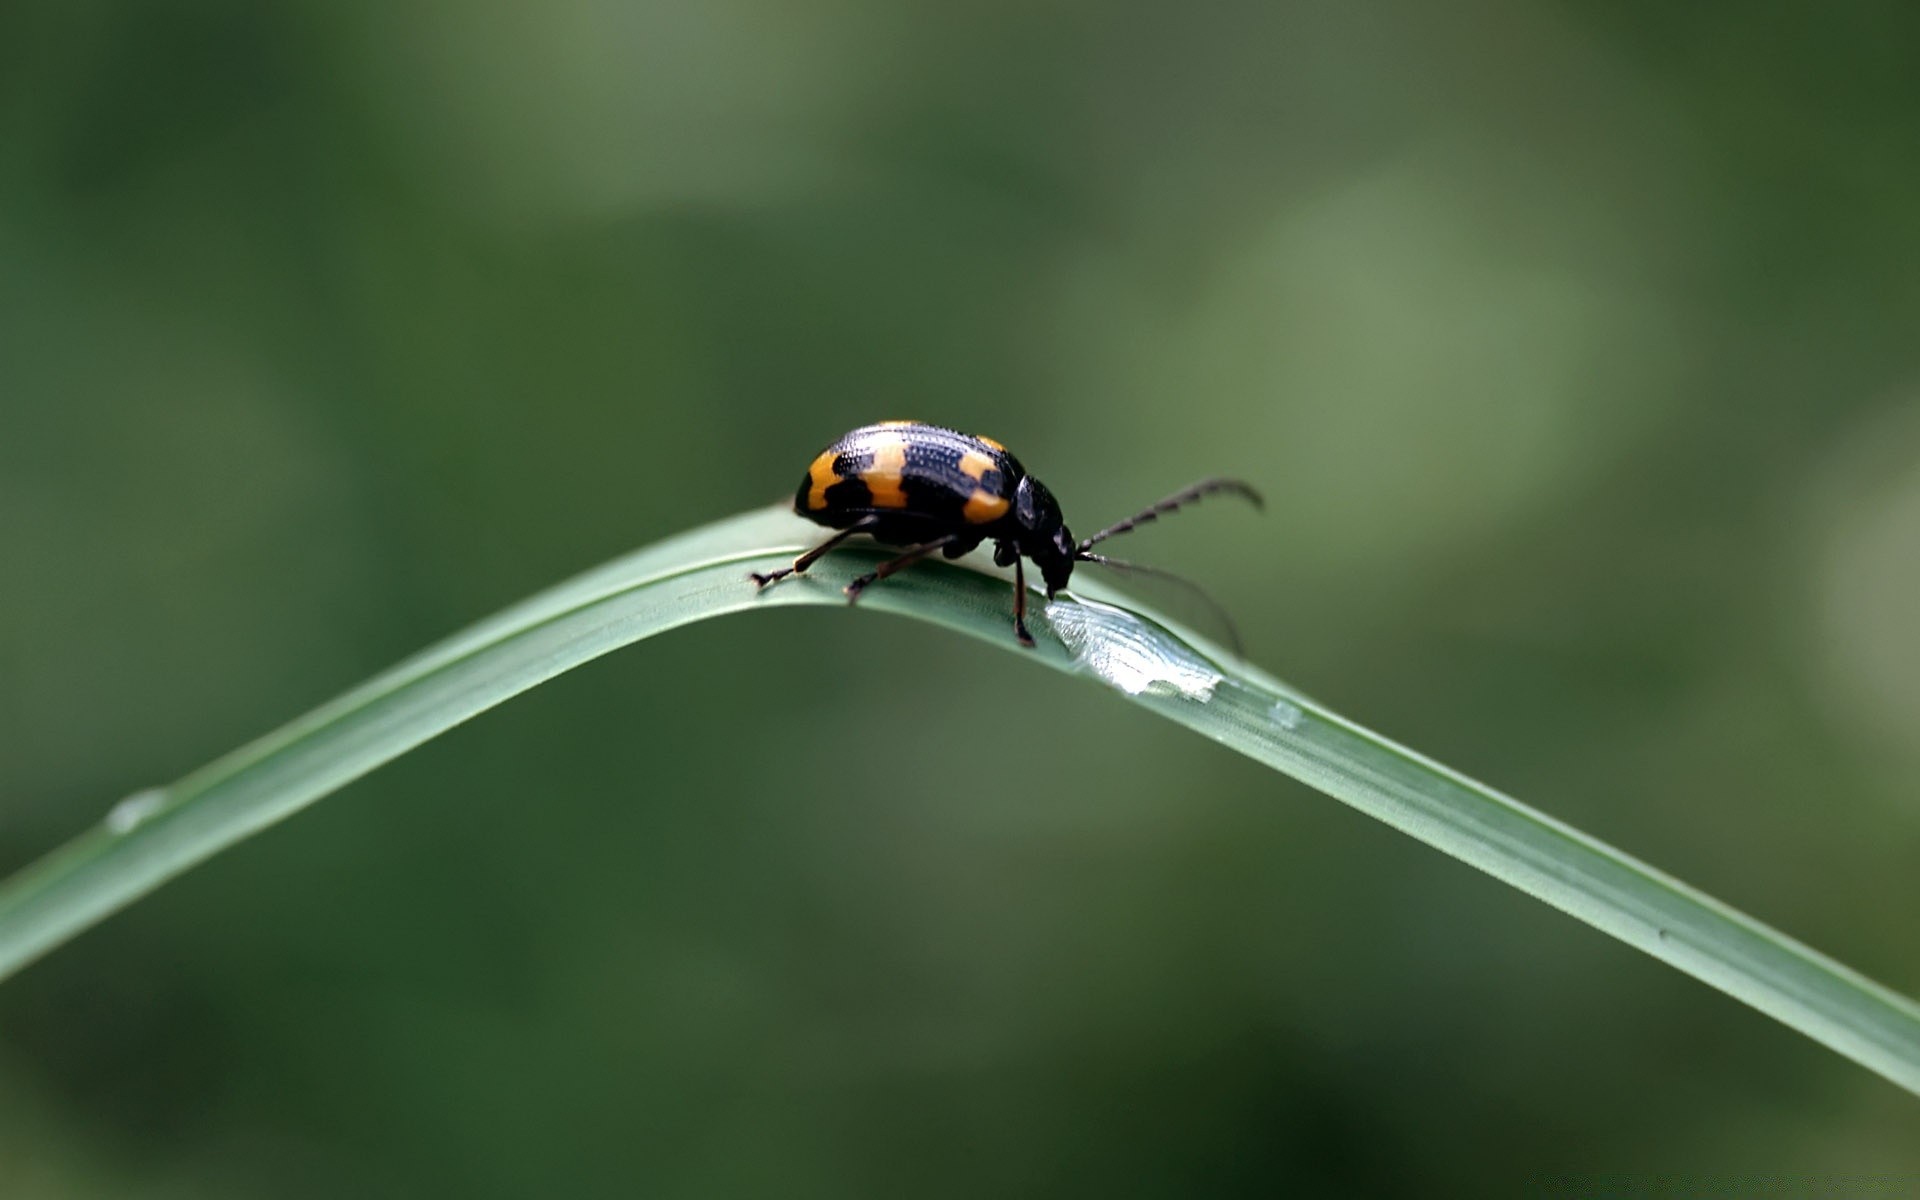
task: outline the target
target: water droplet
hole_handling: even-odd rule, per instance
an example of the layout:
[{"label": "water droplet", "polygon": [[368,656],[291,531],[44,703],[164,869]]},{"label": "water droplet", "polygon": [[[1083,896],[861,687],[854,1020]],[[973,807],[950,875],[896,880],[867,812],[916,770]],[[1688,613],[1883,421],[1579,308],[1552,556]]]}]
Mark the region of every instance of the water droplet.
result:
[{"label": "water droplet", "polygon": [[1208,700],[1224,678],[1219,671],[1194,651],[1164,631],[1123,609],[1087,600],[1061,600],[1047,605],[1046,619],[1082,667],[1128,695],[1173,694],[1196,700]]},{"label": "water droplet", "polygon": [[105,824],[110,833],[123,835],[133,830],[154,814],[165,803],[166,795],[162,789],[150,788],[133,793],[115,805],[105,817]]},{"label": "water droplet", "polygon": [[1291,731],[1299,727],[1304,718],[1303,710],[1287,700],[1276,700],[1269,710],[1269,715],[1273,721],[1283,729]]}]

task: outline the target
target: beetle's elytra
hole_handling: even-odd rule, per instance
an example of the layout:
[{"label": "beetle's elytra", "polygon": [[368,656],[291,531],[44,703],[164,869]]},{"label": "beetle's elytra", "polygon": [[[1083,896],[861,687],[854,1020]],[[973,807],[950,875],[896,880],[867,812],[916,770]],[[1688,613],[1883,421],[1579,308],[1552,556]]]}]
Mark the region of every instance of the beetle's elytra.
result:
[{"label": "beetle's elytra", "polygon": [[856,428],[816,455],[793,497],[796,513],[837,532],[781,570],[750,576],[761,587],[800,572],[848,537],[859,534],[907,551],[850,583],[844,590],[852,603],[866,587],[935,552],[955,559],[991,540],[996,565],[1015,567],[1014,625],[1020,643],[1034,645],[1025,623],[1026,592],[1023,559],[1031,559],[1042,575],[1049,599],[1066,586],[1077,562],[1150,570],[1087,552],[1092,546],[1208,494],[1233,491],[1259,506],[1261,497],[1245,482],[1221,478],[1206,479],[1076,543],[1051,492],[997,441],[937,426],[907,421],[890,421]]}]

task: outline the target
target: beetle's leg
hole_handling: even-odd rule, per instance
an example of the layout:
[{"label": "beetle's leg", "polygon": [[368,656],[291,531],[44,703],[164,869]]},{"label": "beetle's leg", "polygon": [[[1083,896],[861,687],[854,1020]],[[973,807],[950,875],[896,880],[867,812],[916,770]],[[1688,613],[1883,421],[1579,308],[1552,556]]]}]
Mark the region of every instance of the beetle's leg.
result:
[{"label": "beetle's leg", "polygon": [[1017,641],[1024,647],[1031,648],[1036,644],[1026,628],[1025,619],[1027,599],[1027,589],[1024,573],[1023,559],[1016,557],[1014,561],[1015,574],[1014,585],[1014,623]]},{"label": "beetle's leg", "polygon": [[818,545],[797,557],[789,567],[763,574],[755,571],[748,576],[758,587],[763,588],[792,574],[803,573],[820,557],[849,537],[867,530],[874,523],[872,518],[864,518],[855,524],[836,533]]},{"label": "beetle's leg", "polygon": [[855,579],[846,586],[845,591],[850,604],[856,602],[866,587],[899,571],[952,542],[959,536],[950,534],[913,548],[895,558],[882,563],[872,571]]}]

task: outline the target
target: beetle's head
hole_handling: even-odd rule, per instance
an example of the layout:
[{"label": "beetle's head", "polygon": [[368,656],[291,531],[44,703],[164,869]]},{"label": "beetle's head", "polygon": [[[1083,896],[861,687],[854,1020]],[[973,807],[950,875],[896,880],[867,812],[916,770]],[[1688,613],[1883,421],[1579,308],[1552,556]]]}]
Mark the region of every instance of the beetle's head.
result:
[{"label": "beetle's head", "polygon": [[1075,541],[1065,524],[1057,502],[1044,484],[1030,475],[1022,477],[1016,489],[1012,515],[1019,532],[1019,550],[1033,561],[1044,579],[1049,597],[1067,586],[1073,571],[1077,548]]}]

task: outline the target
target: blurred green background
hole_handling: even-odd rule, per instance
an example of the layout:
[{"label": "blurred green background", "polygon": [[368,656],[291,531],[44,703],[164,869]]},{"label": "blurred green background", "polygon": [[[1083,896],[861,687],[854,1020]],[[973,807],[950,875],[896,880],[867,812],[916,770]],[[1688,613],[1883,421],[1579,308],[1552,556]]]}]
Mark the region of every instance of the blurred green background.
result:
[{"label": "blurred green background", "polygon": [[[931,419],[1005,440],[1090,528],[1207,472],[1244,474],[1270,495],[1264,520],[1221,504],[1132,537],[1126,553],[1204,578],[1240,616],[1256,660],[1339,709],[1661,866],[1910,994],[1920,992],[1920,78],[1913,4],[887,4],[876,0],[371,4],[18,0],[0,8],[0,871],[29,862],[139,788],[173,779],[477,617],[632,546],[787,494],[813,452],[847,427],[886,416]],[[701,626],[617,655],[488,715],[189,875],[0,988],[0,1195],[33,1196],[1272,1194],[1279,1189],[1507,1190],[1539,1175],[1633,1169],[1769,1177],[1920,1169],[1920,1107],[1898,1089],[1704,987],[1329,801],[1072,679],[878,614],[789,609]]]}]

